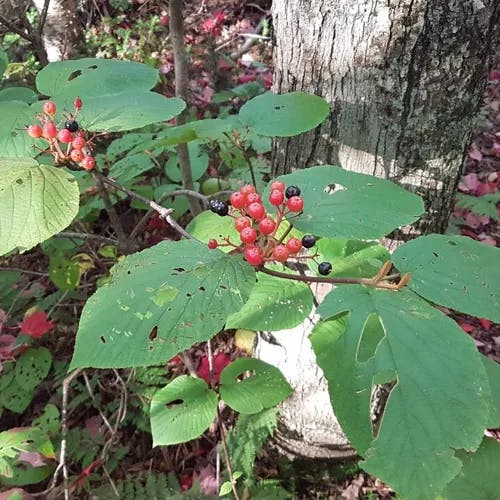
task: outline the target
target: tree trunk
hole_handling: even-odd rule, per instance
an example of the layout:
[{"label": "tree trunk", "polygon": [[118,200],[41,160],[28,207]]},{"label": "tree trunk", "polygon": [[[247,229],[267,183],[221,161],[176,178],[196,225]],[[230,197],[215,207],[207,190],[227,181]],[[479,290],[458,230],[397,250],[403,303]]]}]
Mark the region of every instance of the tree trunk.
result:
[{"label": "tree trunk", "polygon": [[[275,66],[274,92],[286,92],[298,90],[312,92],[325,98],[331,103],[331,116],[318,130],[296,137],[276,141],[273,152],[273,175],[281,175],[294,169],[323,164],[335,164],[347,169],[391,179],[423,196],[426,206],[426,215],[417,230],[421,232],[443,232],[447,225],[466,150],[481,101],[489,63],[499,34],[500,1],[495,0],[304,0],[273,0],[273,18],[275,42],[274,60]],[[275,336],[278,340],[264,336],[259,343],[257,355],[280,367],[295,389],[295,395],[283,407],[276,441],[280,449],[297,457],[338,457],[347,451],[345,437],[340,433],[327,398],[326,385],[316,365],[314,355],[306,337],[311,328],[309,319],[301,327]]]}]

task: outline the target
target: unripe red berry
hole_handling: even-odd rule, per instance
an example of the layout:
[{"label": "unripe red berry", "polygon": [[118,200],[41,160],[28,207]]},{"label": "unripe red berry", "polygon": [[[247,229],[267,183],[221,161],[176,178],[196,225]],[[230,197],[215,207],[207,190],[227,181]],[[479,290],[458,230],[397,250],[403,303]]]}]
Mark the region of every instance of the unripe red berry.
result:
[{"label": "unripe red berry", "polygon": [[[88,170],[92,170],[95,166],[95,160],[94,158],[90,156],[85,156],[81,162],[81,166],[85,169]],[[79,150],[74,150],[77,151]]]},{"label": "unripe red berry", "polygon": [[60,130],[59,131],[57,135],[59,141],[65,144],[71,143],[73,138],[71,132],[65,128]]},{"label": "unripe red berry", "polygon": [[260,195],[257,193],[248,193],[250,194],[246,195],[246,200],[245,205],[248,207],[250,204],[255,203],[261,203],[262,199]]},{"label": "unripe red berry", "polygon": [[270,187],[271,191],[278,190],[276,191],[284,192],[285,190],[285,183],[284,183],[280,181],[273,181]]},{"label": "unripe red berry", "polygon": [[82,100],[78,97],[77,96],[74,100],[74,107],[77,111],[78,110],[82,108]]},{"label": "unripe red berry", "polygon": [[84,158],[85,157],[83,152],[82,151],[82,150],[77,149],[73,149],[70,154],[71,159],[75,162],[78,163],[80,163]]},{"label": "unripe red berry", "polygon": [[277,206],[281,205],[283,202],[285,197],[283,192],[278,190],[274,190],[270,192],[269,201],[272,205]]},{"label": "unripe red berry", "polygon": [[263,252],[261,248],[256,246],[248,246],[245,250],[245,257],[248,263],[254,266],[259,266],[263,261]]},{"label": "unripe red berry", "polygon": [[299,196],[292,196],[292,197],[288,199],[287,204],[288,209],[292,212],[301,212],[303,208],[304,203],[303,199]]},{"label": "unripe red berry", "polygon": [[42,134],[46,139],[52,139],[56,137],[57,135],[57,129],[54,123],[52,122],[47,122],[43,125]]},{"label": "unripe red berry", "polygon": [[243,243],[247,244],[251,244],[254,243],[257,238],[257,233],[255,229],[251,227],[245,227],[240,233],[240,239]]},{"label": "unripe red berry", "polygon": [[280,262],[284,262],[288,259],[289,255],[289,251],[285,245],[280,244],[276,246],[273,250],[273,256],[276,260]]},{"label": "unripe red berry", "polygon": [[73,148],[76,149],[83,149],[86,145],[86,140],[81,136],[76,136],[72,141],[71,143]]},{"label": "unripe red berry", "polygon": [[244,228],[251,227],[252,225],[252,221],[247,217],[240,217],[236,219],[235,218],[234,226],[235,224],[235,229],[239,232],[241,232]]},{"label": "unripe red berry", "polygon": [[42,127],[39,125],[34,124],[36,125],[31,125],[27,127],[27,132],[29,136],[36,139],[41,137],[43,133]]},{"label": "unripe red berry", "polygon": [[292,237],[286,244],[287,249],[289,250],[291,254],[295,254],[299,252],[300,251],[302,247],[302,243],[299,239]]},{"label": "unripe red berry", "polygon": [[231,194],[230,198],[230,202],[233,207],[237,209],[240,209],[244,207],[246,202],[246,196],[240,192],[236,192]]},{"label": "unripe red berry", "polygon": [[216,249],[218,246],[218,242],[214,239],[210,239],[208,242],[208,248],[211,249]]},{"label": "unripe red berry", "polygon": [[43,105],[43,111],[48,115],[52,116],[55,114],[56,110],[56,104],[52,101],[45,101]]},{"label": "unripe red berry", "polygon": [[266,217],[259,222],[259,230],[260,230],[262,234],[267,235],[271,234],[275,229],[276,228],[276,224],[274,220],[270,218]]},{"label": "unripe red berry", "polygon": [[247,213],[248,215],[256,220],[260,220],[261,219],[265,216],[266,212],[264,206],[260,203],[256,202],[251,204],[247,206]]},{"label": "unripe red berry", "polygon": [[247,195],[256,191],[254,186],[250,184],[249,184],[242,186],[242,188],[240,189],[240,193]]}]

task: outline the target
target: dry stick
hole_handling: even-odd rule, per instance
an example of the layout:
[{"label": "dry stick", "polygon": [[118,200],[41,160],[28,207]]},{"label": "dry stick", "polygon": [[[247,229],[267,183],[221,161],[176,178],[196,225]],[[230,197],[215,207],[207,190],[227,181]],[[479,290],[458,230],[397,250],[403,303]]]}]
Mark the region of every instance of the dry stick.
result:
[{"label": "dry stick", "polygon": [[12,23],[1,15],[0,16],[0,24],[2,24],[10,31],[17,34],[34,45],[35,45],[35,41],[34,37],[30,34],[25,32],[17,27],[16,25]]},{"label": "dry stick", "polygon": [[40,16],[39,24],[38,25],[37,32],[38,38],[41,38],[44,26],[46,21],[50,0],[45,0]]},{"label": "dry stick", "polygon": [[104,243],[113,244],[117,244],[118,240],[114,238],[107,237],[95,234],[84,233],[65,231],[53,235],[58,238],[75,239],[81,239],[86,240],[88,239],[100,241]]},{"label": "dry stick", "polygon": [[97,172],[91,172],[94,178],[104,203],[107,212],[111,222],[117,234],[119,245],[122,252],[127,253],[130,248],[129,240],[124,230],[119,217],[112,203],[105,185],[105,176]]},{"label": "dry stick", "polygon": [[[184,42],[183,9],[183,0],[170,0],[169,7],[170,20],[169,23],[174,59],[175,83],[175,88],[176,96],[182,98],[187,104],[188,98],[188,76]],[[194,189],[188,146],[185,143],[176,145],[176,150],[179,162],[180,170],[184,188],[192,190]],[[188,198],[191,214],[194,216],[201,212],[200,204],[193,198]],[[185,109],[176,119],[177,125],[184,125],[187,121],[187,114]]]},{"label": "dry stick", "polygon": [[[234,477],[231,463],[228,450],[225,430],[221,414],[218,403],[217,406],[217,422],[220,432],[228,474],[234,496],[235,496],[236,500],[241,500],[236,489],[236,481]],[[209,368],[209,372],[211,384],[212,388],[215,384],[215,379],[213,367],[213,354],[211,346],[211,342],[209,339],[207,342],[207,353]]]}]

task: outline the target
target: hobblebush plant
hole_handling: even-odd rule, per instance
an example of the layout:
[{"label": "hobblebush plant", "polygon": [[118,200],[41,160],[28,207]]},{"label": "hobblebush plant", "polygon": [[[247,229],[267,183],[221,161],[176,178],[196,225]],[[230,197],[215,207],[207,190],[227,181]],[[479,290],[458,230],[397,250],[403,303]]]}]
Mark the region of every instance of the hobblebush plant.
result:
[{"label": "hobblebush plant", "polygon": [[[179,114],[186,106],[179,98],[169,99],[150,90],[157,82],[157,71],[144,65],[119,61],[84,59],[50,64],[36,75],[37,91],[55,105],[48,110],[48,101],[0,100],[0,254],[29,249],[67,227],[78,214],[80,192],[76,179],[90,166],[95,179],[147,204],[182,234],[181,241],[166,241],[123,258],[112,268],[110,279],[89,298],[82,312],[70,369],[139,367],[164,363],[193,344],[208,341],[224,328],[279,330],[299,325],[312,311],[311,282],[327,282],[335,286],[316,310],[321,318],[310,337],[320,367],[328,380],[332,406],[348,438],[363,459],[361,467],[385,481],[406,498],[463,498],[469,475],[481,474],[483,480],[474,493],[478,497],[498,488],[498,479],[477,464],[499,462],[500,446],[483,436],[485,429],[500,426],[500,367],[478,352],[473,342],[438,306],[500,322],[500,251],[464,237],[433,234],[404,243],[391,255],[376,241],[395,229],[416,222],[424,209],[421,199],[390,182],[328,165],[312,167],[276,178],[260,193],[248,183],[228,198],[216,199],[183,230],[171,217],[172,210],[101,173],[98,163],[72,157],[76,138],[104,132],[122,132],[164,122]],[[183,374],[155,393],[150,407],[154,446],[184,442],[202,434],[216,418],[219,399],[247,418],[281,402],[292,390],[277,368],[256,359],[247,358],[234,361],[224,369],[217,385]],[[195,121],[160,133],[137,134],[125,150],[131,155],[146,151],[154,154],[180,142],[204,144],[228,137],[235,130],[264,138],[295,135],[317,127],[329,113],[328,104],[320,97],[296,92],[283,95],[265,93],[246,102],[236,118]],[[374,384],[393,384],[377,433],[372,427],[369,404]],[[43,122],[36,128],[35,115]]]}]

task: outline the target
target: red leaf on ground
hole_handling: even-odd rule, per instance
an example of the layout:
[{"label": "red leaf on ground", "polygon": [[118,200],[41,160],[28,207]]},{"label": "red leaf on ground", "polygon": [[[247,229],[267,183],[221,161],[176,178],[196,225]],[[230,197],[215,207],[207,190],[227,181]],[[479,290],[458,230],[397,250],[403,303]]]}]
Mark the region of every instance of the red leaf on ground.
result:
[{"label": "red leaf on ground", "polygon": [[[227,354],[223,353],[219,353],[214,357],[213,366],[214,378],[217,383],[219,382],[221,371],[231,362],[230,358]],[[203,357],[201,360],[200,366],[197,373],[199,377],[203,379],[208,383],[210,383],[210,375],[208,359],[207,357]]]},{"label": "red leaf on ground", "polygon": [[180,477],[180,486],[182,491],[186,491],[190,489],[193,483],[193,475],[185,474]]},{"label": "red leaf on ground", "polygon": [[34,338],[39,338],[45,334],[53,328],[56,324],[47,320],[47,315],[44,311],[40,311],[33,314],[25,318],[20,325],[21,331],[22,334],[30,336]]}]

